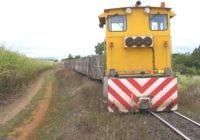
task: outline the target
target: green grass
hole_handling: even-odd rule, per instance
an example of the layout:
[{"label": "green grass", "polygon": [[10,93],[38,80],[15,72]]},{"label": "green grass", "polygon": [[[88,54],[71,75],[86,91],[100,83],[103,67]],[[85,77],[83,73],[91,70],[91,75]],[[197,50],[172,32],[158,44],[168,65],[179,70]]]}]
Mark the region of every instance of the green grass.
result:
[{"label": "green grass", "polygon": [[191,112],[197,115],[200,115],[200,105],[199,107],[200,99],[200,84],[199,86],[200,80],[200,76],[192,76],[180,75],[179,73],[178,77],[179,89],[178,95],[179,99],[178,105],[179,103],[179,108],[186,111]]},{"label": "green grass", "polygon": [[193,76],[191,75],[189,76],[178,74],[177,75],[179,87],[179,90],[186,90],[193,85],[199,82],[200,82],[200,77],[198,76]]},{"label": "green grass", "polygon": [[67,109],[64,109],[65,105],[68,104],[69,104],[69,100],[70,100],[69,96],[65,96],[65,94],[60,92],[61,90],[65,89],[65,86],[63,82],[62,86],[59,86],[61,81],[59,81],[56,77],[53,82],[53,93],[51,101],[47,112],[45,116],[45,120],[40,124],[39,128],[35,131],[34,135],[36,136],[36,139],[40,139],[44,140],[48,139],[47,140],[52,138],[52,135],[54,135],[54,133],[60,133],[56,131],[58,130],[57,129],[62,126],[63,122],[63,115],[68,114]]},{"label": "green grass", "polygon": [[16,52],[13,52],[8,50],[1,46],[0,47],[0,100],[4,99],[14,93],[19,89],[25,84],[32,80],[36,77],[42,72],[48,69],[53,67],[53,62],[44,61],[34,60]]},{"label": "green grass", "polygon": [[[56,81],[54,85],[54,89],[51,102],[48,110],[45,116],[45,120],[41,123],[39,128],[36,131],[34,135],[37,140],[53,140],[57,139],[61,140],[68,139],[81,139],[86,140],[90,139],[101,140],[110,140],[117,139],[115,140],[127,139],[148,140],[161,139],[180,139],[176,135],[174,136],[172,131],[168,129],[153,117],[147,114],[131,114],[109,113],[107,109],[107,105],[102,102],[102,84],[92,81],[73,72],[65,70],[61,70],[56,73]],[[160,132],[164,132],[164,135],[161,135]]]},{"label": "green grass", "polygon": [[[150,115],[146,114],[129,114],[109,113],[107,110],[106,104],[104,104],[100,101],[102,93],[102,85],[89,80],[85,80],[81,78],[69,71],[65,72],[60,70],[56,75],[56,81],[54,85],[54,93],[48,110],[46,114],[45,119],[35,133],[36,139],[40,140],[67,139],[110,139],[136,139],[140,140],[151,139],[178,139],[176,140],[182,139],[177,136],[169,129],[168,129],[163,125],[156,119]],[[180,107],[189,110],[190,107],[194,111],[199,108],[194,95],[194,91],[192,92],[186,92],[187,90],[191,90],[197,86],[198,86],[198,77],[189,77],[182,75],[178,75],[179,85],[181,89],[179,94],[180,102],[179,100]],[[80,87],[81,89],[76,92],[73,91]]]},{"label": "green grass", "polygon": [[53,79],[51,74],[47,75],[44,79],[43,83],[38,93],[34,96],[29,104],[21,111],[12,119],[5,124],[0,126],[0,137],[5,137],[17,127],[21,125],[24,121],[26,119],[30,117],[32,113],[39,103],[40,100],[42,100],[45,94],[46,84],[47,86],[48,81]]}]

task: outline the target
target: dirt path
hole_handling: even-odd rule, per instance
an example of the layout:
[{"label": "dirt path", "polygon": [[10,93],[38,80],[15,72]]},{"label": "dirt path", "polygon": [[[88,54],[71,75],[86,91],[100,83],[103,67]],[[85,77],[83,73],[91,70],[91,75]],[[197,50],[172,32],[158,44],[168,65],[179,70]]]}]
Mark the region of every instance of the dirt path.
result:
[{"label": "dirt path", "polygon": [[32,97],[34,97],[39,90],[43,81],[43,80],[45,76],[49,71],[46,72],[40,75],[40,77],[34,81],[35,82],[29,84],[25,89],[26,90],[21,91],[20,97],[18,97],[15,99],[14,99],[8,103],[0,105],[0,124],[4,124],[5,123],[11,119],[17,114],[31,101]]},{"label": "dirt path", "polygon": [[[48,108],[49,104],[52,94],[52,81],[49,81],[46,87],[45,95],[43,100],[41,100],[39,104],[35,110],[32,114],[31,117],[22,124],[21,127],[17,128],[15,131],[10,134],[11,135],[10,139],[17,140],[25,140],[29,139],[30,136],[38,126],[43,120],[45,114]],[[33,138],[34,137],[30,138],[33,139]]]}]

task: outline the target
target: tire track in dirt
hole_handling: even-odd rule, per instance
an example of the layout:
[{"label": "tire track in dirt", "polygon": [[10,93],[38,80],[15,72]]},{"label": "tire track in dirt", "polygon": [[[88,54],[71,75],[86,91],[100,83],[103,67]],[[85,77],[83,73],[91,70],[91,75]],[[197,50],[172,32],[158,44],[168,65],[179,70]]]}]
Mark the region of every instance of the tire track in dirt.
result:
[{"label": "tire track in dirt", "polygon": [[37,79],[33,82],[28,85],[25,89],[22,90],[20,94],[21,96],[8,102],[8,103],[0,105],[0,124],[3,124],[10,120],[22,110],[31,100],[38,92],[42,84],[44,77],[51,71],[47,71],[40,75],[38,79]]},{"label": "tire track in dirt", "polygon": [[[46,112],[48,108],[52,95],[53,91],[52,85],[52,81],[49,81],[47,84],[45,92],[45,96],[44,96],[43,100],[41,100],[39,104],[35,110],[32,114],[30,118],[23,123],[19,128],[16,128],[14,132],[10,133],[10,135],[9,139],[14,140],[27,140],[31,135],[34,131],[39,125],[43,120]],[[34,140],[34,137],[33,138]]]}]

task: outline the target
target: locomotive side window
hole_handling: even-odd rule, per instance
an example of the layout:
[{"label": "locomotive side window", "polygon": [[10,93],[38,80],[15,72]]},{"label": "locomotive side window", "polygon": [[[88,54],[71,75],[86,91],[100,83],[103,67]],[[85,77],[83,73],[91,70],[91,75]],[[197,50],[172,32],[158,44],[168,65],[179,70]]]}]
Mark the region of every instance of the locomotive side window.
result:
[{"label": "locomotive side window", "polygon": [[150,26],[151,30],[162,30],[160,31],[164,30],[167,30],[168,26],[167,28],[167,15],[162,15],[158,14],[160,15],[150,15]]},{"label": "locomotive side window", "polygon": [[109,31],[125,31],[126,29],[126,16],[109,16],[108,20],[109,24],[108,29],[109,27]]}]

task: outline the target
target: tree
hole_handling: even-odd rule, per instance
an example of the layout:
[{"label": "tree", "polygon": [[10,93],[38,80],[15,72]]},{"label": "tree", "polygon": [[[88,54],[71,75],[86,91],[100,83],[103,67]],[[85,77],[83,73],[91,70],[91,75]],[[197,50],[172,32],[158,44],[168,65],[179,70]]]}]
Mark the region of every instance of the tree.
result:
[{"label": "tree", "polygon": [[188,67],[192,67],[191,59],[190,56],[192,56],[188,53],[183,54],[177,53],[178,54],[173,54],[173,62],[174,66],[181,64],[182,64]]},{"label": "tree", "polygon": [[69,54],[67,59],[69,60],[73,59],[73,56],[70,54]]},{"label": "tree", "polygon": [[194,50],[191,55],[192,64],[197,68],[200,68],[200,44],[199,47]]},{"label": "tree", "polygon": [[100,43],[98,43],[95,47],[95,53],[98,54],[104,54],[105,48],[105,42],[104,41]]},{"label": "tree", "polygon": [[183,74],[192,74],[197,75],[195,74],[200,74],[200,44],[199,47],[195,49],[194,50],[191,54],[189,53],[182,54],[178,53],[179,54],[173,54],[173,62],[174,70]]},{"label": "tree", "polygon": [[79,55],[77,55],[73,58],[76,59],[80,59],[82,57]]}]

